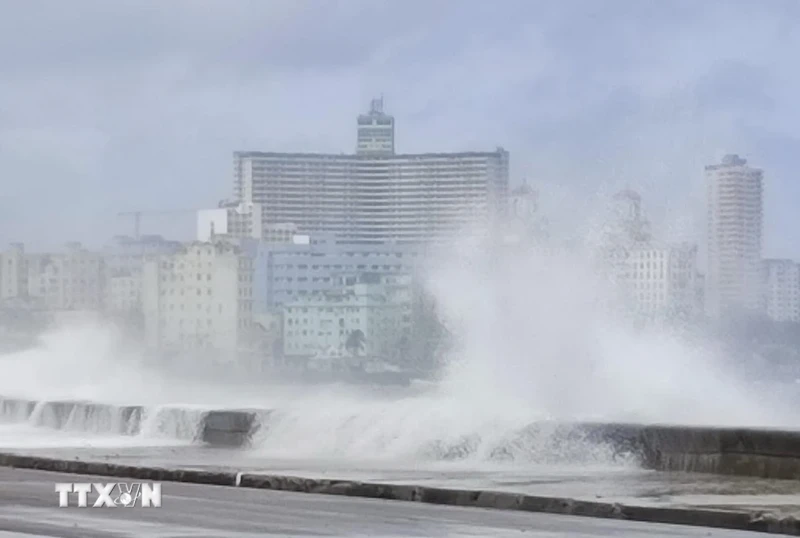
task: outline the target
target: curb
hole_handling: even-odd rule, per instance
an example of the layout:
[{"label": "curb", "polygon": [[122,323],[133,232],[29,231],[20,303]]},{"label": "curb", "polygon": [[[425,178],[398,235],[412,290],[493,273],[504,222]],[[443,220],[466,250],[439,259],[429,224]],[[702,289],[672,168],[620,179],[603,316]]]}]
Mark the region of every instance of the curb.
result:
[{"label": "curb", "polygon": [[606,502],[598,502],[481,490],[469,490],[325,479],[313,479],[289,476],[173,469],[47,458],[0,453],[0,466],[75,474],[98,475],[154,481],[178,482],[319,494],[426,503],[431,504],[557,514],[642,522],[718,528],[800,536],[800,520],[790,516],[781,518],[769,513],[742,511],[729,511],[687,508],[649,507]]},{"label": "curb", "polygon": [[229,472],[214,472],[194,470],[169,469],[156,467],[130,466],[110,463],[73,460],[63,460],[5,453],[0,453],[0,466],[24,469],[39,470],[72,474],[81,474],[140,479],[151,481],[164,481],[194,483],[208,485],[236,486],[237,473]]}]

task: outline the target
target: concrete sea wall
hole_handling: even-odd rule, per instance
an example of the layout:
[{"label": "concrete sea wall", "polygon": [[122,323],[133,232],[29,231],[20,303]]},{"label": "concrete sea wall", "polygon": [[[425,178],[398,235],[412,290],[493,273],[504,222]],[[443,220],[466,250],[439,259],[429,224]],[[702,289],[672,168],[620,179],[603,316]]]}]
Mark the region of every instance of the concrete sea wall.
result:
[{"label": "concrete sea wall", "polygon": [[[686,426],[591,423],[561,425],[550,433],[559,437],[562,444],[575,440],[603,444],[610,447],[617,453],[634,454],[644,467],[664,471],[680,471],[739,475],[783,479],[800,479],[800,431],[741,428],[690,427]],[[15,398],[0,398],[0,422],[25,422],[34,426],[91,433],[112,433],[124,435],[139,435],[147,409],[142,406],[118,406],[82,401],[60,401],[38,402]],[[270,411],[253,409],[200,411],[193,414],[178,409],[173,412],[181,415],[181,420],[197,422],[188,427],[182,438],[213,447],[243,448],[249,446],[256,432],[269,433]],[[529,428],[534,431],[541,430],[534,424]]]}]

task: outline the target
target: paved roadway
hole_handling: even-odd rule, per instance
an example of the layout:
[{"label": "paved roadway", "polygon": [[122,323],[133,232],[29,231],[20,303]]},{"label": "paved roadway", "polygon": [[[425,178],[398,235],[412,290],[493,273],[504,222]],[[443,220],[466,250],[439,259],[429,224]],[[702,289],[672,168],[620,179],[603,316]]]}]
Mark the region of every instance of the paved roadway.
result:
[{"label": "paved roadway", "polygon": [[58,495],[53,487],[56,482],[108,482],[110,478],[0,468],[0,538],[58,537],[63,538],[189,538],[241,538],[261,536],[306,537],[332,536],[349,537],[485,537],[500,538],[518,536],[543,538],[560,536],[577,538],[613,536],[667,538],[700,537],[739,538],[765,536],[754,533],[564,516],[439,506],[413,503],[175,483],[162,483],[162,508],[58,508]]},{"label": "paved roadway", "polygon": [[[129,465],[286,475],[310,478],[328,478],[463,489],[483,489],[594,501],[616,502],[638,506],[720,508],[770,511],[778,515],[800,517],[800,481],[763,479],[751,477],[651,471],[628,465],[546,465],[529,463],[522,465],[476,465],[471,462],[421,462],[417,464],[380,461],[350,461],[267,458],[256,451],[216,449],[195,446],[165,447],[142,446],[138,447],[71,447],[54,446],[47,448],[15,448],[12,452],[61,459],[109,462]],[[4,436],[0,426],[0,443]]]}]

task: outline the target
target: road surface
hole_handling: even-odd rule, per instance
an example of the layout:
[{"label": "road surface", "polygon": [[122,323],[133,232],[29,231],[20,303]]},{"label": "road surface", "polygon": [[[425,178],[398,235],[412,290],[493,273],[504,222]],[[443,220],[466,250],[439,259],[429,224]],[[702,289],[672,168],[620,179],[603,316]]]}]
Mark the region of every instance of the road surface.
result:
[{"label": "road surface", "polygon": [[59,508],[55,482],[109,482],[110,478],[0,468],[0,538],[58,537],[63,538],[186,538],[190,537],[237,538],[272,536],[295,537],[339,536],[344,537],[531,537],[602,537],[611,536],[664,538],[705,537],[738,538],[765,536],[755,533],[596,519],[590,518],[439,506],[423,504],[190,484],[162,483],[162,508]]}]

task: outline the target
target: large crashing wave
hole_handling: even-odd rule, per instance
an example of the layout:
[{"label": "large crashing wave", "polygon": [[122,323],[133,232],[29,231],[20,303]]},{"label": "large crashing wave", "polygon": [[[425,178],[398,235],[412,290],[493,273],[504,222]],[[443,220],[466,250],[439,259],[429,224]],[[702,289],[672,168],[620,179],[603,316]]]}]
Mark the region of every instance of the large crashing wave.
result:
[{"label": "large crashing wave", "polygon": [[[472,458],[476,461],[546,461],[553,458],[592,458],[602,453],[573,437],[556,435],[541,424],[598,421],[770,426],[797,425],[797,415],[771,403],[766,394],[753,394],[719,356],[663,327],[633,328],[608,283],[594,269],[593,261],[578,250],[498,248],[479,242],[459,244],[433,259],[425,284],[454,339],[441,380],[426,390],[388,392],[383,389],[290,385],[229,376],[226,382],[199,365],[183,364],[183,370],[166,366],[125,343],[113,327],[95,320],[64,326],[43,335],[37,348],[0,356],[0,395],[51,403],[63,400],[106,402],[116,410],[71,409],[69,417],[55,418],[45,404],[25,416],[25,424],[91,435],[117,435],[123,438],[193,440],[203,410],[217,407],[271,409],[268,423],[259,431],[251,449],[268,456],[292,458],[432,460]],[[3,407],[3,420],[19,420],[21,410]],[[139,416],[139,429],[131,429],[132,416]],[[142,406],[138,415],[128,408]]]}]

